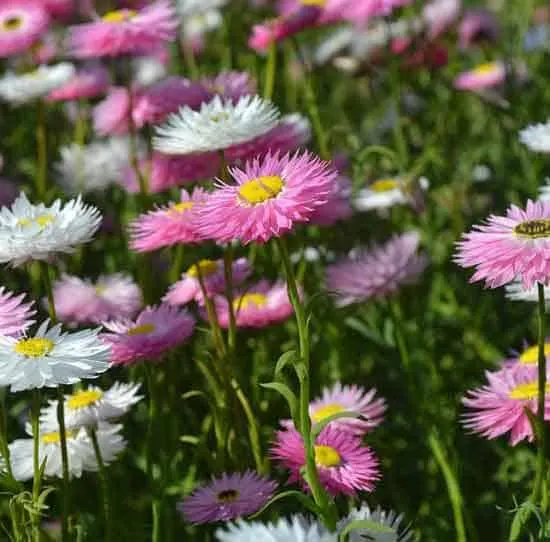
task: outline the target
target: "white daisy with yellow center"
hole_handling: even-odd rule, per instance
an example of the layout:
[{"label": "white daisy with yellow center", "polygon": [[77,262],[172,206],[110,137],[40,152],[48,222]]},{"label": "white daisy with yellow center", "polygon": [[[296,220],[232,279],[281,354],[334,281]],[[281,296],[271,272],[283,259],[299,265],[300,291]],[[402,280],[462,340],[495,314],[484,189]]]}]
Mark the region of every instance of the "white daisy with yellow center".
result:
[{"label": "white daisy with yellow center", "polygon": [[354,200],[354,205],[358,211],[365,211],[375,209],[383,209],[391,207],[395,205],[404,204],[408,201],[405,182],[398,178],[383,178],[373,182],[359,191]]},{"label": "white daisy with yellow center", "polygon": [[55,387],[61,384],[74,384],[85,378],[94,378],[109,368],[109,347],[101,341],[98,335],[100,329],[79,331],[72,333],[63,333],[59,324],[49,329],[49,319],[39,326],[34,337],[23,336],[19,338],[0,336],[0,386],[10,386],[12,391],[46,387]]}]

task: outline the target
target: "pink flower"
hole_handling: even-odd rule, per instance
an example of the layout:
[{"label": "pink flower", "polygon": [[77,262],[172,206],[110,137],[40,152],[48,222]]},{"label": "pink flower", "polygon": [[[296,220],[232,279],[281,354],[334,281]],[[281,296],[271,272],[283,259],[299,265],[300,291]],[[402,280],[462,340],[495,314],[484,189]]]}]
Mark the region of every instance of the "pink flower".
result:
[{"label": "pink flower", "polygon": [[432,0],[427,3],[423,9],[422,15],[425,23],[428,27],[427,33],[429,39],[433,39],[439,36],[458,20],[462,7],[462,0]]},{"label": "pink flower", "polygon": [[100,136],[112,135],[125,135],[128,131],[128,126],[130,110],[130,101],[127,90],[123,87],[112,87],[108,95],[98,104],[92,110],[94,131]]},{"label": "pink flower", "polygon": [[550,202],[534,202],[528,199],[526,211],[514,205],[507,210],[506,216],[491,215],[483,226],[474,226],[474,230],[463,235],[463,240],[459,243],[455,262],[464,267],[475,267],[476,271],[470,281],[485,280],[487,287],[496,288],[513,281],[515,277],[522,282],[524,289],[530,289],[536,282],[548,284],[550,277]]},{"label": "pink flower", "polygon": [[139,314],[136,320],[123,320],[104,322],[104,326],[109,332],[102,334],[103,341],[111,347],[111,362],[115,365],[130,365],[140,361],[153,361],[158,359],[162,354],[184,342],[192,335],[195,323],[194,318],[186,312],[164,305],[156,307],[147,307]]},{"label": "pink flower", "polygon": [[458,28],[459,42],[460,48],[465,49],[471,46],[475,43],[481,40],[485,40],[496,41],[500,32],[499,24],[495,15],[490,11],[483,9],[469,9],[465,14]]},{"label": "pink flower", "polygon": [[159,0],[137,12],[129,9],[123,9],[106,14],[101,20],[77,25],[70,27],[69,48],[72,55],[78,58],[116,57],[129,54],[144,55],[153,53],[164,43],[175,39],[178,24],[176,12],[167,0]]},{"label": "pink flower", "polygon": [[248,72],[228,71],[230,72],[222,72],[216,76],[202,78],[200,81],[203,87],[210,93],[209,100],[218,95],[225,100],[229,100],[236,104],[240,98],[244,96],[257,94],[257,86],[256,81],[252,78]]},{"label": "pink flower", "polygon": [[7,0],[0,5],[0,57],[6,57],[26,51],[44,35],[48,28],[50,20],[48,13],[37,3],[31,0]]},{"label": "pink flower", "polygon": [[94,283],[87,279],[82,279],[75,276],[65,275],[55,283],[53,292],[56,311],[59,320],[72,326],[83,324],[99,324],[105,320],[131,318],[138,312],[142,305],[142,297],[140,289],[131,277],[119,273],[111,275],[103,275]]},{"label": "pink flower", "polygon": [[[335,427],[326,427],[317,438],[314,445],[316,465],[321,483],[330,494],[335,496],[341,494],[352,496],[356,495],[358,491],[373,491],[376,481],[380,479],[379,462],[370,448],[363,446],[361,437],[356,436]],[[302,476],[301,471],[305,464],[305,455],[302,437],[294,428],[276,432],[276,437],[271,449],[271,456],[291,472],[290,482],[301,481],[302,485],[308,489],[307,485]]]},{"label": "pink flower", "polygon": [[74,13],[76,4],[75,0],[36,0],[49,14],[52,18],[57,19],[64,21],[68,18]]},{"label": "pink flower", "polygon": [[83,98],[92,98],[104,93],[110,85],[110,79],[108,70],[100,65],[94,65],[79,69],[69,81],[62,86],[51,92],[48,97],[48,101],[58,101],[77,100]]},{"label": "pink flower", "polygon": [[469,71],[464,72],[460,74],[455,78],[454,85],[458,90],[477,90],[489,88],[502,85],[506,78],[506,65],[501,61],[497,61],[481,64]]},{"label": "pink flower", "polygon": [[353,209],[351,204],[352,184],[350,179],[346,176],[340,175],[333,181],[333,188],[326,203],[316,209],[310,219],[310,223],[322,226],[332,226],[338,221],[348,219],[353,213]]},{"label": "pink flower", "polygon": [[[272,285],[266,280],[262,280],[254,286],[234,293],[233,306],[237,327],[261,328],[287,320],[293,313],[293,308],[289,299],[286,284],[282,282],[277,282]],[[227,300],[223,297],[216,297],[215,302],[216,312],[220,326],[227,328],[229,324],[229,309]]]},{"label": "pink flower", "polygon": [[0,336],[18,336],[26,331],[35,322],[32,318],[37,314],[33,307],[34,302],[23,302],[25,294],[17,295],[7,290],[3,287],[0,287]]},{"label": "pink flower", "polygon": [[[470,411],[463,416],[463,425],[468,429],[489,439],[493,439],[510,432],[509,442],[513,446],[525,439],[533,441],[534,437],[529,419],[525,413],[526,408],[535,414],[537,413],[537,398],[538,382],[536,365],[525,365],[514,368],[505,368],[495,372],[486,372],[488,383],[481,387],[467,392],[462,402]],[[550,413],[549,390],[547,384],[545,407],[545,420],[550,420]]]},{"label": "pink flower", "polygon": [[[184,305],[194,300],[201,304],[205,302],[204,301],[198,277],[199,266],[200,272],[203,279],[207,295],[212,296],[224,293],[225,289],[224,264],[222,260],[202,260],[197,263],[192,265],[186,272],[181,275],[181,280],[172,285],[167,293],[163,298],[163,302],[173,306]],[[233,285],[238,285],[244,281],[250,275],[252,270],[246,258],[240,258],[232,263],[232,281]]]},{"label": "pink flower", "polygon": [[222,243],[238,240],[244,244],[254,241],[265,243],[270,239],[291,231],[296,222],[307,222],[315,209],[326,202],[337,173],[328,164],[308,152],[300,154],[288,155],[271,154],[247,162],[243,169],[232,168],[228,171],[237,183],[233,185],[219,183],[219,189],[211,194],[199,211],[199,231],[207,237]]},{"label": "pink flower", "polygon": [[181,199],[179,203],[173,203],[166,207],[159,208],[144,215],[141,215],[129,225],[130,238],[130,247],[139,252],[147,252],[180,243],[198,243],[204,239],[198,231],[196,222],[197,216],[197,207],[202,207],[206,198],[206,192],[200,188],[195,188],[191,196],[185,190],[181,190]]}]

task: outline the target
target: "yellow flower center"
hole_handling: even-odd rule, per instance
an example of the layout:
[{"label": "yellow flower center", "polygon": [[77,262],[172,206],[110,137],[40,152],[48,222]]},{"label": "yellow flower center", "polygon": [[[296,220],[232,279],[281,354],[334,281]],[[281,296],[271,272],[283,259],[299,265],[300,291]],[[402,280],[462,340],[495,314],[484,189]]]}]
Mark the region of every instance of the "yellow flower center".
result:
[{"label": "yellow flower center", "polygon": [[229,118],[229,114],[223,111],[221,112],[210,115],[210,120],[215,123],[218,123],[222,121],[227,121]]},{"label": "yellow flower center", "polygon": [[476,75],[485,75],[489,74],[497,69],[497,63],[495,62],[487,62],[489,63],[484,63],[477,66],[472,70],[472,73]]},{"label": "yellow flower center", "polygon": [[245,202],[251,204],[259,204],[276,197],[282,190],[285,184],[282,178],[278,176],[262,176],[244,183],[239,189],[239,196]]},{"label": "yellow flower center", "polygon": [[42,228],[46,227],[50,223],[54,222],[55,218],[53,215],[47,214],[39,215],[32,219],[22,218],[17,221],[17,225],[25,227],[34,224],[36,224]]},{"label": "yellow flower center", "polygon": [[[42,435],[41,439],[44,444],[55,444],[60,443],[61,437],[59,432],[50,432]],[[65,433],[67,439],[74,438],[76,435],[76,431],[66,431]]]},{"label": "yellow flower center", "polygon": [[264,307],[267,303],[267,296],[263,294],[259,293],[249,293],[242,296],[238,297],[233,300],[233,304],[234,310],[239,310],[246,309],[250,305],[254,305],[257,307]]},{"label": "yellow flower center", "polygon": [[8,17],[3,21],[1,26],[2,30],[7,31],[13,31],[17,30],[23,25],[23,20],[20,16],[14,15],[9,17]]},{"label": "yellow flower center", "polygon": [[233,489],[229,489],[227,490],[221,491],[217,494],[217,498],[218,502],[225,503],[231,503],[237,501],[239,497],[240,496],[239,491]]},{"label": "yellow flower center", "polygon": [[181,202],[170,207],[170,212],[173,212],[177,214],[182,214],[189,210],[194,206],[194,202],[188,201],[184,202]]},{"label": "yellow flower center", "polygon": [[215,261],[208,259],[203,259],[197,263],[192,265],[187,269],[186,274],[191,277],[197,278],[199,275],[199,270],[202,277],[210,275],[214,273],[218,270],[218,265]]},{"label": "yellow flower center", "polygon": [[131,336],[151,333],[155,331],[155,325],[151,323],[146,323],[144,324],[138,325],[134,327],[127,331],[127,335]]},{"label": "yellow flower center", "polygon": [[313,6],[324,7],[326,3],[326,0],[300,0],[301,4],[307,6]]},{"label": "yellow flower center", "polygon": [[537,219],[535,220],[529,220],[516,225],[513,230],[514,234],[521,237],[533,239],[550,237],[550,219]]},{"label": "yellow flower center", "polygon": [[399,188],[400,184],[398,180],[394,179],[380,179],[370,184],[368,188],[372,191],[379,193],[386,192]]},{"label": "yellow flower center", "polygon": [[95,403],[102,398],[103,392],[96,390],[85,390],[74,393],[70,396],[67,402],[68,408],[72,410],[77,410],[81,408],[87,407]]},{"label": "yellow flower center", "polygon": [[341,457],[337,450],[329,446],[321,445],[315,445],[314,448],[315,461],[318,466],[327,467],[325,468],[335,467],[341,464]]},{"label": "yellow flower center", "polygon": [[102,17],[102,21],[109,23],[120,23],[125,22],[130,20],[138,14],[135,10],[122,9],[120,10],[110,11]]},{"label": "yellow flower center", "polygon": [[14,351],[19,354],[28,357],[42,357],[48,354],[53,350],[55,343],[49,339],[38,337],[34,338],[24,339],[17,342],[14,347]]},{"label": "yellow flower center", "polygon": [[[519,362],[522,364],[536,364],[538,361],[538,345],[527,348],[519,357]],[[550,356],[550,343],[545,343],[544,348],[544,353],[546,357]]]},{"label": "yellow flower center", "polygon": [[335,404],[328,404],[321,407],[311,414],[311,417],[314,423],[318,423],[332,415],[345,411],[345,408],[338,404],[334,403]]},{"label": "yellow flower center", "polygon": [[96,285],[94,288],[95,292],[98,296],[102,296],[106,291],[107,288],[104,286],[100,285]]},{"label": "yellow flower center", "polygon": [[[538,381],[533,381],[535,382],[531,382],[517,385],[516,387],[509,392],[509,396],[511,399],[524,400],[529,400],[536,399],[538,394]],[[546,394],[550,394],[550,382],[546,386]]]}]

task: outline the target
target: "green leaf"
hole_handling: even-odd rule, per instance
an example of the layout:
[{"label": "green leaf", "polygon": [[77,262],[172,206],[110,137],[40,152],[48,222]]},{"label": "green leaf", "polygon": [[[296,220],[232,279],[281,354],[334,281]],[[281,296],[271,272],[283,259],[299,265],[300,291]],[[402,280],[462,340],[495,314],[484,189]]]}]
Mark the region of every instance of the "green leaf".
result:
[{"label": "green leaf", "polygon": [[300,504],[310,511],[313,515],[319,515],[320,511],[311,497],[304,493],[296,490],[288,490],[277,494],[272,497],[259,511],[248,517],[248,519],[254,519],[258,517],[272,505],[276,502],[290,497],[294,498],[300,502]]},{"label": "green leaf", "polygon": [[196,397],[205,397],[205,393],[201,391],[197,390],[191,390],[181,395],[182,400],[187,400]]},{"label": "green leaf", "polygon": [[200,442],[200,438],[197,437],[193,435],[181,435],[179,438],[180,442],[197,446]]},{"label": "green leaf", "polygon": [[373,533],[374,535],[379,534],[394,534],[394,530],[390,527],[380,524],[380,523],[368,520],[354,520],[349,523],[340,531],[339,536],[339,542],[346,542],[350,533],[362,529],[367,529]]},{"label": "green leaf", "polygon": [[325,427],[332,422],[338,419],[343,418],[355,418],[355,419],[363,417],[360,413],[349,411],[343,411],[331,415],[324,418],[319,422],[313,425],[311,431],[312,437],[314,441]]},{"label": "green leaf", "polygon": [[301,360],[295,364],[294,368],[298,378],[300,382],[302,382],[306,379],[307,375],[307,370],[305,365],[303,361]]},{"label": "green leaf", "polygon": [[282,354],[279,358],[276,364],[275,369],[275,378],[279,378],[287,365],[292,364],[298,359],[298,354],[295,350],[291,350]]},{"label": "green leaf", "polygon": [[510,531],[509,540],[511,542],[515,542],[519,540],[525,525],[529,520],[532,515],[536,512],[536,507],[531,501],[527,500],[518,507],[514,516],[511,527]]},{"label": "green leaf", "polygon": [[277,392],[284,397],[289,407],[292,419],[296,421],[297,407],[297,398],[293,391],[285,384],[280,382],[271,382],[267,383],[260,384],[261,387],[273,390]]}]

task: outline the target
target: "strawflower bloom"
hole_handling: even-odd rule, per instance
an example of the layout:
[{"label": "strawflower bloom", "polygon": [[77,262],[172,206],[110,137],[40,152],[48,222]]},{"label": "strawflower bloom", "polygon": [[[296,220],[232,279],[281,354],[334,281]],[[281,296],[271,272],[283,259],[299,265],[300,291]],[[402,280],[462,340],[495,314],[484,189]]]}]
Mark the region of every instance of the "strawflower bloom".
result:
[{"label": "strawflower bloom", "polygon": [[59,324],[49,328],[49,319],[40,325],[33,337],[25,336],[19,338],[7,336],[0,336],[0,386],[9,386],[13,392],[35,388],[52,387],[62,384],[74,384],[85,378],[94,378],[109,368],[109,348],[98,337],[99,330],[86,330],[70,333],[63,333]]},{"label": "strawflower bloom", "polygon": [[338,174],[331,166],[308,152],[290,155],[268,154],[264,157],[254,159],[246,163],[243,169],[230,168],[229,172],[237,184],[226,184],[219,181],[218,190],[212,193],[200,210],[199,215],[200,230],[206,236],[224,244],[237,239],[244,244],[255,242],[265,243],[273,237],[278,237],[292,230],[295,223],[307,222],[316,208],[326,203],[335,179]]},{"label": "strawflower bloom", "polygon": [[244,96],[235,104],[229,100],[223,100],[217,95],[213,100],[202,105],[199,111],[194,111],[188,107],[181,108],[179,112],[169,116],[167,122],[156,129],[156,136],[153,140],[154,148],[166,154],[186,154],[222,150],[232,146],[252,140],[274,128],[279,118],[279,112],[274,105],[257,96]]},{"label": "strawflower bloom", "polygon": [[8,0],[0,6],[0,57],[6,57],[27,51],[47,31],[50,20],[48,13],[37,3],[33,2],[18,0]]},{"label": "strawflower bloom", "polygon": [[90,205],[83,204],[80,197],[70,200],[64,206],[59,199],[49,206],[42,204],[34,205],[29,202],[25,194],[21,193],[17,200],[9,207],[0,207],[0,263],[9,263],[16,266],[31,260],[46,260],[56,253],[71,253],[80,245],[90,241],[101,223],[101,215],[98,209]]},{"label": "strawflower bloom", "polygon": [[226,521],[257,512],[272,496],[277,486],[275,482],[259,475],[253,471],[247,471],[241,474],[224,474],[218,478],[213,478],[210,483],[197,489],[178,506],[186,520],[194,524],[210,523],[220,521]]},{"label": "strawflower bloom", "polygon": [[71,326],[82,324],[99,324],[107,320],[132,318],[140,309],[143,303],[141,291],[139,287],[131,277],[120,273],[108,275],[101,275],[95,282],[66,274],[59,280],[54,283],[53,292],[54,302],[57,316],[60,321]]},{"label": "strawflower bloom", "polygon": [[[120,417],[128,412],[132,406],[138,403],[144,397],[137,394],[141,384],[124,383],[117,382],[107,390],[103,390],[94,385],[65,396],[64,409],[66,428],[70,430],[82,427],[100,427],[106,422]],[[40,417],[40,431],[45,432],[58,431],[57,410],[58,400],[50,400],[48,406],[42,409]]]},{"label": "strawflower bloom", "polygon": [[[463,404],[467,407],[468,411],[463,417],[462,423],[466,429],[492,440],[509,432],[509,441],[512,446],[523,440],[533,441],[534,437],[529,419],[525,412],[527,408],[536,415],[538,389],[537,366],[533,364],[525,364],[520,367],[505,368],[495,372],[486,371],[487,384],[477,389],[468,391],[463,399]],[[549,387],[547,383],[544,418],[550,421]]]},{"label": "strawflower bloom", "polygon": [[334,180],[332,189],[325,204],[316,209],[310,218],[310,223],[322,226],[333,226],[337,221],[349,219],[353,213],[353,209],[351,205],[352,183],[350,179],[344,175],[340,175]]},{"label": "strawflower bloom", "polygon": [[257,93],[257,86],[256,81],[252,78],[248,72],[228,71],[230,72],[222,72],[215,76],[202,78],[200,82],[203,86],[210,94],[210,99],[217,95],[223,99],[231,101],[236,104],[242,96],[253,95]]},{"label": "strawflower bloom", "polygon": [[534,152],[550,153],[550,119],[545,123],[539,123],[528,126],[519,132],[519,138],[520,142],[526,145],[528,149]]},{"label": "strawflower bloom", "polygon": [[[320,481],[327,491],[334,496],[341,494],[352,496],[356,495],[358,491],[372,491],[376,482],[380,477],[378,466],[378,461],[371,449],[362,445],[362,438],[333,427],[325,427],[316,439],[314,445],[315,459]],[[289,429],[282,431],[277,431],[275,441],[272,445],[271,454],[274,459],[291,472],[290,482],[300,481],[307,489],[307,484],[303,478],[301,473],[305,463],[305,454],[303,440],[299,432],[294,429]]]},{"label": "strawflower bloom", "polygon": [[[222,294],[225,290],[225,285],[224,264],[223,260],[212,260],[204,259],[189,267],[186,272],[181,275],[181,279],[172,285],[167,293],[163,298],[163,302],[173,306],[184,305],[194,300],[201,304],[205,302],[202,293],[198,276],[200,272],[203,279],[206,292],[208,296],[213,296],[218,294]],[[252,270],[246,258],[239,258],[232,263],[232,285],[239,285],[251,274]]]},{"label": "strawflower bloom", "polygon": [[497,288],[516,279],[520,280],[525,290],[532,287],[538,282],[546,285],[550,277],[550,254],[548,250],[550,243],[550,202],[534,202],[529,199],[525,210],[513,205],[507,211],[506,216],[491,215],[484,225],[474,226],[474,230],[463,235],[463,240],[459,242],[455,261],[463,267],[475,267],[476,271],[469,282],[484,280],[487,287]]},{"label": "strawflower bloom", "polygon": [[400,525],[403,519],[403,515],[397,515],[392,509],[388,512],[382,509],[378,506],[372,511],[367,504],[363,504],[360,508],[353,509],[346,517],[338,522],[338,531],[342,531],[346,526],[355,521],[370,521],[377,526],[360,528],[351,532],[349,536],[349,542],[363,542],[367,540],[374,542],[407,542],[412,539],[413,533],[406,528],[400,530]]},{"label": "strawflower bloom", "polygon": [[358,251],[354,256],[336,263],[328,267],[326,273],[327,290],[335,296],[337,305],[343,306],[359,302],[364,302],[372,298],[382,298],[394,293],[403,285],[413,283],[423,271],[427,264],[427,258],[422,254],[418,254],[419,236],[417,232],[409,232],[399,236],[395,236],[383,245],[374,245],[370,249]]},{"label": "strawflower bloom", "polygon": [[100,65],[92,65],[81,68],[77,71],[70,80],[60,87],[52,91],[47,98],[49,102],[62,101],[77,100],[85,98],[92,98],[103,94],[109,86],[110,82],[109,72],[106,68]]},{"label": "strawflower bloom", "polygon": [[99,20],[70,27],[69,46],[70,52],[75,58],[117,57],[123,55],[145,55],[153,53],[162,45],[173,40],[176,36],[176,31],[178,23],[175,11],[168,0],[160,0],[145,7],[137,12],[130,9],[122,9],[110,12],[105,15]]},{"label": "strawflower bloom", "polygon": [[93,128],[95,133],[100,136],[106,136],[111,135],[118,136],[122,136],[127,134],[129,130],[129,119],[131,103],[127,89],[123,87],[111,87],[107,96],[93,108],[92,113]]},{"label": "strawflower bloom", "polygon": [[454,80],[454,86],[460,90],[477,90],[495,87],[501,85],[505,81],[507,73],[505,64],[501,61],[495,61],[481,64],[469,71],[463,72]]},{"label": "strawflower bloom", "polygon": [[422,176],[418,179],[396,178],[389,177],[375,180],[367,186],[359,191],[355,197],[353,202],[356,209],[360,211],[381,210],[390,208],[397,205],[404,205],[408,204],[413,205],[421,198],[421,194],[429,188],[429,181]]},{"label": "strawflower bloom", "polygon": [[493,12],[485,9],[471,9],[466,12],[458,28],[459,42],[459,47],[464,49],[469,47],[480,40],[496,41],[500,33],[499,23]]},{"label": "strawflower bloom", "polygon": [[34,302],[24,302],[25,294],[17,295],[7,290],[2,286],[0,289],[0,335],[5,336],[18,336],[26,331],[35,322],[32,318],[37,314],[33,307]]},{"label": "strawflower bloom", "polygon": [[157,359],[165,352],[184,342],[192,335],[195,323],[194,318],[186,312],[164,305],[156,307],[146,307],[135,320],[121,320],[105,322],[104,326],[108,332],[102,334],[103,342],[111,348],[111,362],[116,365],[129,365],[143,360],[152,361]]},{"label": "strawflower bloom", "polygon": [[204,236],[198,230],[198,209],[202,208],[207,198],[206,192],[200,188],[195,188],[191,195],[185,190],[181,190],[181,200],[177,203],[173,203],[140,216],[129,225],[130,239],[130,247],[139,252],[147,252],[181,243],[197,243],[203,240]]},{"label": "strawflower bloom", "polygon": [[[84,471],[95,471],[99,469],[92,441],[84,428],[66,431],[69,476],[79,478]],[[40,433],[39,454],[39,464],[45,463],[44,474],[49,477],[63,478],[60,434],[57,430]],[[11,467],[16,480],[25,481],[33,478],[34,473],[33,462],[33,438],[17,439],[9,445]],[[97,438],[102,459],[105,465],[111,464],[126,447],[126,442],[120,433],[122,425],[112,425],[104,423],[96,432]],[[31,430],[27,429],[28,434],[32,435]]]}]

